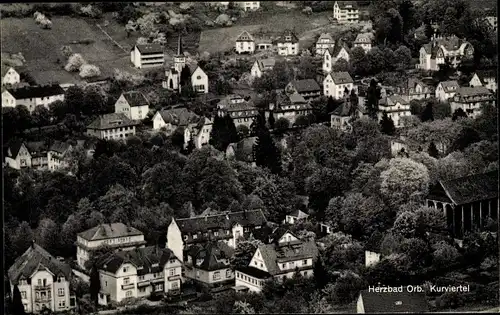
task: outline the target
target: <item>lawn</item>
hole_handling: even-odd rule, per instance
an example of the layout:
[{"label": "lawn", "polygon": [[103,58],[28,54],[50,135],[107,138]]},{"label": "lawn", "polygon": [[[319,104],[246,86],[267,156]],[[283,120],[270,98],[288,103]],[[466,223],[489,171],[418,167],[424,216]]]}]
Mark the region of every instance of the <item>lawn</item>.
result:
[{"label": "lawn", "polygon": [[[130,64],[129,55],[112,43],[93,23],[81,18],[63,17],[52,17],[53,26],[51,30],[41,29],[32,18],[7,18],[1,20],[1,48],[3,52],[12,53],[22,52],[26,60],[25,66],[41,84],[51,81],[57,81],[61,83],[74,82],[79,80],[78,74],[69,74],[62,68],[66,60],[59,49],[64,45],[70,46],[75,53],[80,53],[87,62],[99,66],[103,75],[111,75],[116,68],[134,71]],[[93,40],[91,44],[71,44],[84,40]],[[56,63],[59,58],[60,64]]]}]

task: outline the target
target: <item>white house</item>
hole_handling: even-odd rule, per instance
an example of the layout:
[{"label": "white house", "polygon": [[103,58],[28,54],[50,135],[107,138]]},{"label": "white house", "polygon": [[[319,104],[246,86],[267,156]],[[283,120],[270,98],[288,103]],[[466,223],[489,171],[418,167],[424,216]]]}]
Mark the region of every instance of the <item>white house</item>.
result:
[{"label": "white house", "polygon": [[300,210],[296,210],[291,213],[287,215],[286,216],[283,222],[285,224],[295,224],[301,221],[306,220],[309,216],[309,215]]},{"label": "white house", "polygon": [[233,121],[237,128],[240,125],[245,125],[249,129],[254,119],[258,114],[258,110],[255,106],[252,100],[246,100],[240,95],[233,94],[227,96],[220,101],[217,105],[218,113],[219,116],[223,117],[228,114],[233,120]]},{"label": "white house", "polygon": [[184,128],[184,146],[187,147],[189,140],[193,139],[196,148],[200,148],[204,145],[208,144],[212,127],[213,121],[205,117],[201,117],[186,108],[182,107],[180,108],[174,108],[166,110],[161,110],[156,113],[153,118],[153,129],[156,130],[164,129],[168,135],[172,134],[177,128]]},{"label": "white house", "polygon": [[115,113],[122,113],[126,115],[129,119],[136,120],[142,120],[146,118],[149,111],[149,102],[145,96],[141,92],[135,91],[131,91],[127,92],[124,92],[118,99],[115,104]]},{"label": "white house", "polygon": [[286,30],[283,35],[277,40],[278,54],[284,56],[298,55],[299,53],[299,40],[295,34],[290,30]]},{"label": "white house", "polygon": [[181,293],[182,273],[182,262],[168,249],[155,246],[148,246],[150,247],[136,248],[126,251],[121,251],[115,252],[99,262],[98,267],[100,276],[101,288],[98,299],[99,304],[105,305],[112,301],[115,302],[120,302],[128,298],[146,298],[153,294],[166,295],[177,295]]},{"label": "white house", "polygon": [[131,250],[137,247],[144,247],[146,243],[144,239],[144,234],[140,231],[134,228],[121,223],[113,223],[109,224],[102,224],[80,233],[77,236],[77,240],[76,244],[77,248],[77,263],[82,268],[86,268],[85,264],[91,257],[92,252],[99,249],[102,246],[108,246],[116,250]]},{"label": "white house", "polygon": [[254,78],[260,78],[264,72],[269,71],[273,69],[276,62],[275,58],[268,58],[264,59],[257,59],[252,66],[251,71],[251,77]]},{"label": "white house", "polygon": [[267,222],[262,210],[248,210],[250,211],[231,212],[208,215],[208,214],[190,218],[174,219],[173,217],[167,231],[167,246],[182,262],[184,259],[184,250],[194,244],[205,243],[210,240],[217,241],[222,241],[230,247],[235,248],[239,238],[250,234],[252,229],[261,229]]},{"label": "white house", "polygon": [[331,35],[332,34],[326,33],[322,33],[319,37],[316,43],[316,47],[315,54],[321,56],[329,49],[333,48],[335,45],[335,41]]},{"label": "white house", "polygon": [[459,88],[460,87],[457,81],[453,80],[451,81],[445,81],[439,82],[436,88],[435,93],[435,97],[441,101],[446,102],[444,101],[448,101],[449,98],[453,97]]},{"label": "white house", "polygon": [[384,113],[387,113],[387,116],[392,119],[396,128],[401,127],[400,118],[406,116],[410,116],[411,114],[410,108],[410,104],[399,95],[391,95],[382,98],[379,102],[378,111],[378,120],[380,121]]},{"label": "white house", "polygon": [[68,162],[65,158],[67,153],[71,152],[73,150],[73,146],[67,142],[58,141],[54,141],[50,146],[47,153],[47,166],[50,171],[55,171],[68,166]]},{"label": "white house", "polygon": [[451,112],[454,113],[459,107],[470,117],[475,118],[481,114],[482,110],[482,106],[487,104],[491,105],[495,105],[496,98],[494,94],[484,86],[478,86],[474,87],[461,87],[457,90],[455,95],[450,99]]},{"label": "white house", "polygon": [[243,1],[239,2],[235,2],[235,4],[239,5],[244,11],[254,11],[260,8],[260,1],[256,1],[250,2]]},{"label": "white house", "polygon": [[333,17],[337,22],[342,24],[345,23],[357,23],[359,20],[359,10],[355,1],[335,1],[333,8]]},{"label": "white house", "polygon": [[180,92],[181,88],[182,71],[189,71],[189,76],[191,85],[193,89],[196,93],[200,93],[204,94],[208,93],[209,89],[209,82],[207,74],[198,66],[195,66],[186,64],[186,58],[183,53],[182,44],[182,40],[179,36],[177,53],[174,57],[174,63],[172,67],[166,70],[165,75],[165,79],[162,84],[163,88],[174,91]]},{"label": "white house", "polygon": [[20,105],[25,105],[31,114],[35,110],[36,106],[44,106],[48,109],[48,105],[58,100],[64,101],[64,91],[60,85],[54,84],[55,85],[37,86],[27,86],[15,89],[13,88],[7,88],[2,94],[2,107],[14,107]]},{"label": "white house", "polygon": [[59,259],[53,256],[43,248],[34,243],[19,257],[15,261],[8,271],[11,294],[13,293],[14,286],[17,285],[21,295],[21,300],[26,313],[39,313],[44,309],[48,309],[54,312],[68,311],[76,306],[75,297],[70,291],[70,283],[72,275],[71,267]]},{"label": "white house", "polygon": [[450,58],[451,63],[453,66],[457,66],[463,58],[472,58],[474,53],[474,47],[467,41],[454,36],[450,37],[433,37],[431,42],[422,46],[419,52],[419,64],[416,65],[417,69],[430,71],[435,71],[439,70],[439,65],[445,63],[445,58]]},{"label": "white house", "polygon": [[135,135],[136,131],[136,127],[138,123],[128,118],[125,114],[121,113],[111,113],[98,116],[92,123],[87,126],[87,135],[93,137],[101,139],[112,140],[125,140],[128,136]]},{"label": "white house", "polygon": [[341,58],[349,62],[350,58],[350,50],[347,46],[342,40],[338,40],[333,48],[330,48],[325,51],[323,58],[322,68],[325,73],[328,73],[332,71],[332,66]]},{"label": "white house", "polygon": [[362,47],[365,52],[365,53],[371,50],[372,46],[373,33],[361,33],[359,34],[358,34],[354,42],[353,43],[353,47]]},{"label": "white house", "polygon": [[236,40],[235,49],[238,54],[247,53],[251,54],[255,52],[255,41],[252,35],[250,35],[247,31],[243,31],[237,38]]},{"label": "white house", "polygon": [[330,114],[331,121],[330,125],[332,128],[346,132],[351,132],[352,130],[351,120],[356,117],[360,118],[364,115],[362,107],[358,104],[357,108],[352,104],[351,104],[349,95],[344,95],[344,102],[333,111]]},{"label": "white house", "polygon": [[418,79],[413,77],[411,77],[401,83],[400,86],[396,87],[397,93],[402,96],[405,100],[410,101],[416,99],[420,100],[421,99],[427,99],[431,97],[431,96],[435,96],[435,90],[430,86]]},{"label": "white house", "polygon": [[469,86],[472,87],[479,86],[483,86],[492,91],[492,92],[496,92],[497,90],[497,85],[496,72],[494,71],[481,71],[479,70],[475,72],[473,76],[469,82]]},{"label": "white house", "polygon": [[309,102],[302,96],[299,93],[295,92],[291,94],[286,94],[281,91],[277,91],[276,96],[276,102],[269,103],[269,108],[265,112],[266,121],[273,114],[275,122],[281,118],[286,118],[290,124],[290,127],[294,126],[296,121],[297,117],[310,115],[313,111],[313,109]]},{"label": "white house", "polygon": [[290,232],[288,231],[281,236],[276,243],[263,245],[259,246],[255,252],[248,266],[242,267],[236,269],[235,288],[246,287],[252,292],[261,292],[266,280],[274,278],[281,281],[287,278],[292,278],[297,269],[303,277],[313,277],[313,266],[318,254],[318,248],[314,241],[303,242]]},{"label": "white house", "polygon": [[330,96],[336,99],[341,99],[344,97],[344,93],[347,88],[349,92],[354,89],[354,82],[352,78],[348,72],[330,72],[325,78],[323,82],[323,94],[328,97]]},{"label": "white house", "polygon": [[152,44],[140,45],[136,45],[132,48],[130,53],[131,59],[132,64],[137,68],[142,69],[140,68],[162,67],[165,61],[164,49],[162,45],[150,43]]},{"label": "white house", "polygon": [[20,74],[12,67],[2,67],[1,70],[1,84],[2,86],[7,85],[14,85],[20,83]]}]

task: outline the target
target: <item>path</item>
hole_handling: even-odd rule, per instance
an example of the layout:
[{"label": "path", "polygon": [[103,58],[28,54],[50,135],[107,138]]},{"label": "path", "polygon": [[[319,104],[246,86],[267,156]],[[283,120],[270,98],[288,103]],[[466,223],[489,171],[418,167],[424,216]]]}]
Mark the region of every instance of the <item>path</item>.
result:
[{"label": "path", "polygon": [[96,24],[97,27],[112,41],[115,45],[121,49],[126,53],[128,54],[129,52],[129,50],[127,50],[124,48],[109,35],[99,24]]}]

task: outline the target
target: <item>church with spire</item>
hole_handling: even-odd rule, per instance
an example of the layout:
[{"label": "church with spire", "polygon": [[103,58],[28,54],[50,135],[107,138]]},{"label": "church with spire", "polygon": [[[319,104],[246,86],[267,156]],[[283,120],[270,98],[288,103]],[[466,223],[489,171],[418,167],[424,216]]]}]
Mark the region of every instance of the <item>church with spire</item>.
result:
[{"label": "church with spire", "polygon": [[165,71],[165,79],[162,84],[163,88],[173,91],[176,91],[180,93],[183,85],[190,84],[195,92],[200,94],[204,94],[208,93],[209,85],[208,77],[204,71],[197,65],[194,66],[187,63],[183,50],[182,39],[179,35],[178,42],[177,52],[173,59],[173,65]]}]

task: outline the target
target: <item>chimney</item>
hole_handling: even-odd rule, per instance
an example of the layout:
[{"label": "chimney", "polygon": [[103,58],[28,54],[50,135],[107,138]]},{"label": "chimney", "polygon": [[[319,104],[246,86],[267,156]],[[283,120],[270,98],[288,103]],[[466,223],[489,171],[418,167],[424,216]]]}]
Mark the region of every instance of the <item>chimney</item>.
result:
[{"label": "chimney", "polygon": [[35,240],[32,240],[32,247],[34,250],[35,246]]}]

